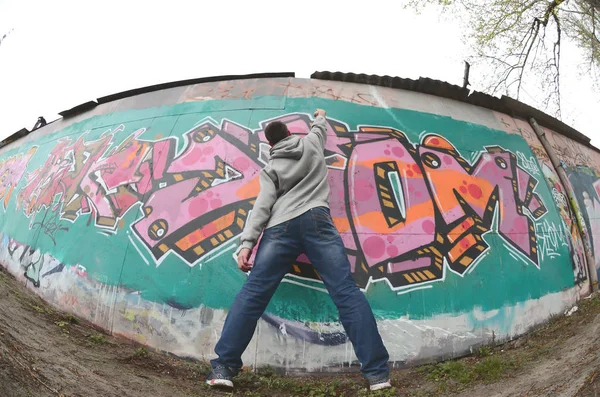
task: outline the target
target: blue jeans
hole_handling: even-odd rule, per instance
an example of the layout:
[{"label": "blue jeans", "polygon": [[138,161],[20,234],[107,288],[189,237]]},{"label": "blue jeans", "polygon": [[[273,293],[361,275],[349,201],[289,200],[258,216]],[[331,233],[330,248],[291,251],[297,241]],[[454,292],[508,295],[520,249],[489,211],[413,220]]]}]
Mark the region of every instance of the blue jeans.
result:
[{"label": "blue jeans", "polygon": [[283,278],[291,269],[293,262],[301,253],[305,253],[321,277],[334,303],[338,308],[341,322],[354,348],[355,353],[361,364],[361,371],[366,378],[377,378],[390,374],[387,364],[389,356],[378,331],[377,324],[370,307],[364,295],[357,286],[351,274],[350,264],[341,238],[331,219],[329,208],[318,207],[310,210],[298,217],[265,230],[254,261],[254,266],[247,280],[233,302],[225,322],[220,339],[214,348],[218,358],[211,361],[213,367],[219,364],[230,367],[236,373],[242,366],[241,357],[253,336],[258,321]]}]

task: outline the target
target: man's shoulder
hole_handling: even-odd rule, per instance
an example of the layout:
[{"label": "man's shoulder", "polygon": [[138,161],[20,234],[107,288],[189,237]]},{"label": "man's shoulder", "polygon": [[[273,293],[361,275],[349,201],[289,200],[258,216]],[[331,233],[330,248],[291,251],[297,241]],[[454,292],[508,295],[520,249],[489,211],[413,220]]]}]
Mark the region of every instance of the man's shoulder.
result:
[{"label": "man's shoulder", "polygon": [[270,161],[264,166],[260,172],[267,176],[272,180],[275,182],[277,179],[277,174],[275,170],[272,165],[272,160],[268,160]]}]

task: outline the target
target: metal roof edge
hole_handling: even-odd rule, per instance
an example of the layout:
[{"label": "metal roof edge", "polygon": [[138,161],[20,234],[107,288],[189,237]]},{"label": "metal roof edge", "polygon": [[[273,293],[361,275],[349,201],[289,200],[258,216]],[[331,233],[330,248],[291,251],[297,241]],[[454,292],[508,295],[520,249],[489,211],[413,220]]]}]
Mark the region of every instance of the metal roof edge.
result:
[{"label": "metal roof edge", "polygon": [[92,109],[98,105],[98,102],[92,100],[81,104],[67,110],[62,111],[58,113],[58,114],[64,118],[72,117],[76,115]]},{"label": "metal roof edge", "polygon": [[481,92],[475,91],[445,82],[422,77],[417,80],[396,77],[325,71],[321,72],[317,71],[310,76],[314,79],[347,82],[373,85],[418,92],[455,100],[496,111],[527,120],[532,116],[541,125],[578,142],[600,153],[600,150],[590,143],[590,138],[565,123],[542,111],[507,96],[495,97]]},{"label": "metal roof edge", "polygon": [[220,81],[225,81],[260,78],[284,78],[295,77],[295,72],[282,72],[280,73],[261,73],[242,75],[232,75],[216,76],[190,79],[164,83],[133,89],[97,98],[98,105],[121,99],[145,93],[171,88],[189,85]]},{"label": "metal roof edge", "polygon": [[[92,109],[98,105],[107,103],[112,101],[137,95],[174,87],[212,82],[262,78],[295,78],[295,72],[271,72],[267,73],[260,73],[241,75],[231,75],[213,76],[191,79],[163,83],[129,90],[101,97],[96,100],[89,101],[58,113],[64,119],[68,118]],[[25,128],[11,135],[0,142],[0,148],[5,146],[21,138],[30,132]],[[23,131],[28,131],[23,135],[18,135]],[[55,123],[59,118],[47,124]]]},{"label": "metal roof edge", "polygon": [[[576,141],[593,150],[600,153],[600,149],[591,144],[591,139],[565,123],[542,111],[507,96],[496,97],[438,80],[421,77],[417,80],[397,77],[325,71],[321,72],[316,71],[309,77],[312,79],[338,81],[379,86],[418,92],[455,100],[473,105],[508,114],[513,117],[519,117],[527,120],[531,117],[535,118],[539,124]],[[94,101],[89,101],[59,113],[63,119],[82,113],[104,103],[137,95],[174,87],[212,82],[261,78],[295,78],[295,72],[283,72],[279,73],[259,73],[243,75],[227,75],[198,78],[158,84],[129,90],[101,97]],[[29,134],[29,130],[23,128],[0,142],[1,148]]]},{"label": "metal roof edge", "polygon": [[27,136],[30,132],[27,128],[22,128],[16,132],[6,138],[0,142],[0,148],[5,146],[23,137]]}]

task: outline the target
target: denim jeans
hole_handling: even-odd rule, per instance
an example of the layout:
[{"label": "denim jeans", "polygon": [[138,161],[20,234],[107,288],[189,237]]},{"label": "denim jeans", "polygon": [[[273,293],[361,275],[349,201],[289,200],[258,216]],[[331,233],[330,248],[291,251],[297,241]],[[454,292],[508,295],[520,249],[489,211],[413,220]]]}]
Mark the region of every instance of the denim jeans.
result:
[{"label": "denim jeans", "polygon": [[357,286],[351,274],[350,264],[341,238],[332,221],[328,207],[316,207],[298,217],[265,230],[254,261],[254,266],[247,280],[233,302],[225,322],[220,339],[214,348],[218,358],[211,361],[213,367],[219,364],[230,367],[236,373],[242,366],[241,357],[253,336],[257,323],[284,276],[289,272],[294,261],[301,253],[305,253],[321,277],[323,282],[339,312],[341,322],[354,348],[355,353],[361,364],[361,371],[366,378],[379,378],[390,373],[387,364],[389,356],[378,331],[376,322],[371,309],[364,295]]}]

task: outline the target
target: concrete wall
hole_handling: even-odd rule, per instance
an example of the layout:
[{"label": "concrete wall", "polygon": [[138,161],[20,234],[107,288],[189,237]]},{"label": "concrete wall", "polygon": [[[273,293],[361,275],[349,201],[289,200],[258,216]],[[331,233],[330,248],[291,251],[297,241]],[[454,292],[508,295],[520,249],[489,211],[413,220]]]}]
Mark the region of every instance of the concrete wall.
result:
[{"label": "concrete wall", "polygon": [[[593,267],[600,276],[600,153],[587,147],[582,146],[570,139],[554,131],[544,128],[544,132],[551,145],[554,152],[562,163],[567,173],[569,180],[569,184],[566,188],[570,190],[575,198],[574,206],[577,212],[568,214],[561,209],[566,207],[566,200],[563,193],[558,195],[553,191],[555,198],[555,205],[560,209],[564,219],[574,219],[578,218],[585,229],[585,236],[595,262]],[[545,168],[551,168],[550,162],[539,141],[530,143],[532,149],[538,154],[538,158]],[[567,224],[567,228],[574,229],[575,224]],[[556,189],[562,189],[565,194],[565,187],[558,185]],[[580,237],[578,246],[583,247]],[[552,179],[551,186],[555,185],[555,179]]]},{"label": "concrete wall", "polygon": [[[49,302],[86,318],[113,332],[171,353],[203,359],[210,359],[228,308],[247,275],[237,270],[232,253],[258,191],[257,175],[269,156],[262,129],[269,120],[284,120],[293,133],[306,134],[314,107],[326,108],[330,117],[327,148],[332,216],[345,242],[356,280],[369,299],[393,362],[399,365],[452,357],[466,353],[475,345],[516,337],[574,303],[588,289],[584,249],[563,192],[574,188],[597,253],[600,233],[595,226],[600,206],[598,154],[582,150],[558,134],[549,131],[558,149],[565,141],[570,149],[558,152],[570,168],[572,186],[563,187],[538,140],[528,123],[482,108],[424,94],[356,84],[288,78],[217,82],[163,90],[107,103],[78,116],[50,124],[0,150],[0,232],[0,262]],[[300,257],[277,291],[244,357],[246,365],[271,365],[293,371],[344,370],[356,360],[325,289],[304,255]]]}]

